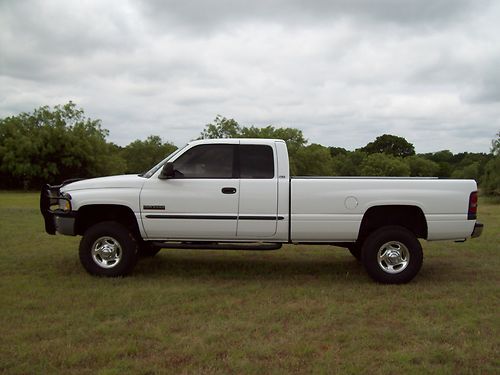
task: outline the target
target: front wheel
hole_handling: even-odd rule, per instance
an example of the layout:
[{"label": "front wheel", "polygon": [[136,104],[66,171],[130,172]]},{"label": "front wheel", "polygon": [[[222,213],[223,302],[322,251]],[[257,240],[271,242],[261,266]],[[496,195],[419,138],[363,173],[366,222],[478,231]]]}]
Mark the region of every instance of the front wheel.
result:
[{"label": "front wheel", "polygon": [[423,254],[421,245],[415,234],[403,227],[399,226],[386,226],[378,229],[369,235],[363,245],[362,250],[362,262],[368,273],[375,281],[388,284],[400,284],[409,282],[418,274],[423,262]]},{"label": "front wheel", "polygon": [[109,221],[96,224],[89,228],[84,234],[80,243],[79,254],[80,260],[84,268],[92,275],[112,277],[125,276],[131,273],[136,263],[138,249],[137,244],[133,237],[127,228],[116,222]]}]

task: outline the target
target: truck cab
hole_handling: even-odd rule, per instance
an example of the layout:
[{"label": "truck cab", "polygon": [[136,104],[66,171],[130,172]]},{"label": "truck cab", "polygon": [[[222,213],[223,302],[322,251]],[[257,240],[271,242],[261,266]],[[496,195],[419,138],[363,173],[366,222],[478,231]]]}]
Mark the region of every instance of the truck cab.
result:
[{"label": "truck cab", "polygon": [[[193,142],[177,157],[167,162],[144,182],[140,195],[141,217],[145,237],[152,240],[173,239],[186,240],[263,240],[286,241],[288,237],[288,213],[289,173],[288,158],[285,142],[278,140],[246,139],[237,140],[206,140]],[[191,223],[195,223],[197,230],[193,232]]]}]

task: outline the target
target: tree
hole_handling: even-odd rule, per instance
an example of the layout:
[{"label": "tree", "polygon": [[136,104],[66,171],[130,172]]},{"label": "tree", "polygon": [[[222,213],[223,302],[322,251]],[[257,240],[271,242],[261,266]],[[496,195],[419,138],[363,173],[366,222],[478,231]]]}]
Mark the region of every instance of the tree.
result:
[{"label": "tree", "polygon": [[340,154],[334,157],[333,158],[332,162],[334,173],[332,174],[339,176],[358,176],[362,175],[360,166],[367,156],[365,152],[358,150],[352,152],[348,152],[344,155],[345,154]]},{"label": "tree", "polygon": [[361,164],[361,174],[368,176],[409,176],[410,172],[409,166],[402,160],[391,155],[378,153],[369,155]]},{"label": "tree", "polygon": [[481,176],[480,170],[480,166],[478,162],[474,162],[474,163],[467,165],[464,167],[459,169],[455,169],[452,174],[451,176],[452,178],[463,179],[471,179],[478,180]]},{"label": "tree", "polygon": [[406,158],[405,160],[410,168],[410,176],[417,177],[425,177],[436,176],[438,173],[440,168],[438,164],[421,156],[414,155]]},{"label": "tree", "polygon": [[479,153],[470,153],[466,152],[455,155],[455,157],[461,157],[459,162],[452,166],[453,170],[452,177],[467,178],[472,178],[476,180],[480,183],[485,171],[485,167],[489,160],[493,158],[493,154]]},{"label": "tree", "polygon": [[22,187],[26,189],[37,187],[44,182],[60,182],[64,179],[78,177],[90,177],[112,173],[121,172],[124,164],[117,155],[113,146],[106,142],[107,130],[102,128],[100,119],[94,120],[86,117],[83,110],[70,101],[66,104],[53,107],[43,106],[30,113],[23,113],[0,120],[0,171],[3,187],[16,188]]},{"label": "tree", "polygon": [[500,131],[498,131],[498,133],[496,135],[496,139],[493,139],[491,143],[492,144],[491,148],[491,152],[494,156],[498,156],[500,153]]},{"label": "tree", "polygon": [[239,124],[233,119],[228,119],[220,115],[217,115],[213,123],[207,124],[204,129],[201,133],[199,139],[207,139],[230,138],[237,138],[241,136],[241,130]]},{"label": "tree", "polygon": [[334,175],[333,165],[333,161],[328,148],[318,144],[313,144],[299,148],[296,154],[296,159],[295,159],[297,171],[297,175],[308,176],[329,176]]},{"label": "tree", "polygon": [[445,162],[448,163],[452,163],[454,156],[452,152],[448,150],[443,150],[432,153],[430,153],[421,155],[437,163]]},{"label": "tree", "polygon": [[286,142],[288,147],[295,150],[306,145],[308,141],[305,139],[301,130],[293,128],[277,128],[269,124],[268,126],[260,128],[254,126],[246,127],[241,128],[241,138],[261,138],[282,139]]},{"label": "tree", "polygon": [[500,196],[500,155],[497,154],[494,158],[487,163],[485,168],[485,172],[482,178],[482,188],[485,194],[490,195]]},{"label": "tree", "polygon": [[420,155],[421,156],[438,164],[439,168],[436,177],[450,177],[453,171],[452,165],[454,160],[454,155],[451,151],[447,150],[443,150],[436,152],[432,153],[428,153]]},{"label": "tree", "polygon": [[122,157],[126,162],[126,173],[138,173],[146,171],[166,157],[168,155],[177,149],[176,146],[168,142],[164,143],[160,137],[155,135],[151,135],[144,141],[136,140],[125,147],[121,152]]},{"label": "tree", "polygon": [[329,147],[329,150],[332,157],[335,157],[341,155],[346,155],[350,152],[345,149],[346,148],[338,147]]},{"label": "tree", "polygon": [[482,187],[487,195],[491,195],[500,196],[500,130],[496,135],[496,139],[493,139],[492,142],[491,153],[493,157],[486,165],[484,174],[482,178]]},{"label": "tree", "polygon": [[385,134],[378,137],[374,141],[369,143],[364,147],[361,150],[369,154],[382,153],[398,157],[405,157],[415,155],[414,145],[410,143],[404,138],[393,135]]}]

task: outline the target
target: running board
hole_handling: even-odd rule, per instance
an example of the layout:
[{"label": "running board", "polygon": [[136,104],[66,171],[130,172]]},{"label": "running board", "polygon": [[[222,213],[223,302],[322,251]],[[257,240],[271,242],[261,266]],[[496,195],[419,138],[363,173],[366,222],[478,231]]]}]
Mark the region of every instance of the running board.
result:
[{"label": "running board", "polygon": [[151,242],[152,246],[167,249],[190,249],[213,250],[234,250],[257,251],[266,251],[277,250],[282,247],[282,243],[258,243],[253,245],[240,243],[228,243],[206,242]]}]

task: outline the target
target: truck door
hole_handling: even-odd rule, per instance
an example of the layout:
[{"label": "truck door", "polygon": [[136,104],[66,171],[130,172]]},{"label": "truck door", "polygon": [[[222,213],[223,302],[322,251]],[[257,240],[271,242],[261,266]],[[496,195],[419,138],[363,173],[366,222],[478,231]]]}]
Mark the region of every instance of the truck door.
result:
[{"label": "truck door", "polygon": [[241,140],[238,157],[239,158],[240,188],[239,192],[240,196],[237,234],[239,239],[250,238],[258,238],[271,237],[275,235],[277,227],[278,214],[278,177],[275,153],[275,148],[267,145],[244,144],[251,141]]},{"label": "truck door", "polygon": [[235,176],[236,170],[237,144],[223,143],[225,144],[207,144],[197,145],[187,150],[173,161],[176,177],[168,179],[160,179],[155,175],[144,184],[140,199],[142,223],[149,239],[232,239],[236,238],[239,192],[239,179]]}]

